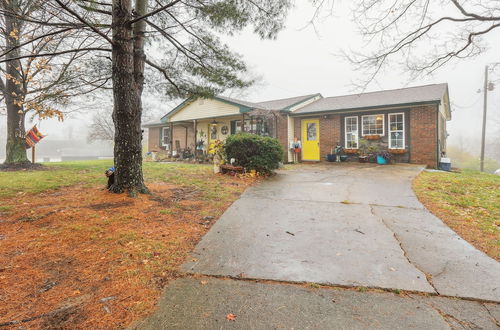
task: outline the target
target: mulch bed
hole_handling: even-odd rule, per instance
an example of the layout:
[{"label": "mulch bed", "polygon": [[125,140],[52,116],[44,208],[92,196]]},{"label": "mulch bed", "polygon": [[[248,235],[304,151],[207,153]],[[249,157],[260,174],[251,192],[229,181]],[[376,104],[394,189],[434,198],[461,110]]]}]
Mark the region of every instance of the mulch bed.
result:
[{"label": "mulch bed", "polygon": [[228,178],[219,184],[231,187],[232,199],[206,201],[199,190],[189,187],[181,187],[165,183],[155,183],[147,184],[153,194],[131,198],[124,194],[111,194],[101,187],[86,188],[78,186],[36,194],[19,193],[16,197],[0,199],[0,204],[11,208],[0,212],[0,326],[35,328],[86,328],[90,329],[123,328],[152,312],[163,287],[171,280],[181,275],[177,270],[189,253],[214,222],[243,190],[255,181],[251,178]]},{"label": "mulch bed", "polygon": [[40,171],[49,170],[49,168],[41,164],[28,162],[22,162],[24,163],[6,164],[0,164],[0,172],[23,171]]}]

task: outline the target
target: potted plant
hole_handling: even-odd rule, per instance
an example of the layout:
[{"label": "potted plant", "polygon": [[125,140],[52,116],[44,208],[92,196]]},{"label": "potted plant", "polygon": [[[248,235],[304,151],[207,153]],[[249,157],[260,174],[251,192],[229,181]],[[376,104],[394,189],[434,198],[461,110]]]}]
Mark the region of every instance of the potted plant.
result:
[{"label": "potted plant", "polygon": [[393,157],[391,153],[390,154],[387,150],[383,150],[376,153],[377,164],[384,165],[389,163]]},{"label": "potted plant", "polygon": [[358,159],[360,163],[364,163],[367,162],[369,154],[369,149],[368,151],[369,145],[369,144],[367,140],[363,138],[359,140],[359,147],[358,152],[359,154]]}]

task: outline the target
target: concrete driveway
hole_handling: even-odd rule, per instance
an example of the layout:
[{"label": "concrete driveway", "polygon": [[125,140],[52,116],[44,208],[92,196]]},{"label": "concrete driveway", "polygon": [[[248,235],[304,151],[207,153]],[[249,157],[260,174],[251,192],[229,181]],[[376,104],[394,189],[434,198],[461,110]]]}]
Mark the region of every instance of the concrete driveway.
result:
[{"label": "concrete driveway", "polygon": [[420,166],[406,165],[378,166],[358,164],[327,164],[303,166],[293,170],[280,171],[275,177],[246,191],[224,214],[197,246],[189,262],[183,265],[183,270],[191,273],[295,282],[310,282],[346,286],[362,286],[436,293],[442,295],[494,301],[500,301],[500,264],[468,244],[422,206],[411,189],[411,181],[421,170]]}]

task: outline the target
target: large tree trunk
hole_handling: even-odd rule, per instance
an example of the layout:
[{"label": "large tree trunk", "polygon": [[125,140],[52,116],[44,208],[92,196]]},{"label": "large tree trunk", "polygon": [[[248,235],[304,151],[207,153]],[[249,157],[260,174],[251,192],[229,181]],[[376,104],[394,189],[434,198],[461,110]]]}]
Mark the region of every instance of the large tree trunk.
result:
[{"label": "large tree trunk", "polygon": [[[1,82],[7,110],[7,132],[6,155],[5,164],[13,164],[28,163],[25,144],[25,118],[23,104],[25,94],[23,88],[23,81],[20,75],[21,65],[19,60],[15,60],[6,62],[6,77],[5,82]],[[8,50],[19,46],[19,37],[21,34],[21,25],[17,19],[11,15],[4,15],[5,27],[4,35],[6,42],[6,49]],[[18,5],[16,1],[2,3],[3,7],[11,12],[19,12]],[[6,55],[6,59],[19,57],[20,53],[19,47]]]},{"label": "large tree trunk", "polygon": [[148,191],[144,183],[142,168],[142,146],[141,117],[142,111],[141,100],[143,85],[143,72],[135,72],[141,65],[135,61],[138,53],[143,54],[142,48],[135,52],[134,27],[125,23],[132,18],[132,0],[113,0],[113,7],[113,66],[112,70],[114,103],[113,116],[115,127],[115,135],[114,158],[116,170],[115,175],[115,183],[110,187],[110,191],[119,193],[127,190],[131,196],[138,192],[147,193]]}]

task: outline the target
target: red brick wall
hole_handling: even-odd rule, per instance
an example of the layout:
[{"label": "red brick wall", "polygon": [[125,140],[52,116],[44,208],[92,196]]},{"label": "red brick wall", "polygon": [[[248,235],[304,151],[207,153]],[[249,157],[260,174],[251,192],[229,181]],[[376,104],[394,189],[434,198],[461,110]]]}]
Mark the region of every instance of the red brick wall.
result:
[{"label": "red brick wall", "polygon": [[330,154],[336,143],[340,141],[341,128],[340,125],[340,115],[324,115],[319,117],[320,125],[320,158],[323,162],[327,154]]},{"label": "red brick wall", "polygon": [[434,105],[429,105],[416,108],[413,108],[409,111],[410,115],[410,162],[417,164],[425,164],[430,167],[435,168],[437,165],[437,107]]},{"label": "red brick wall", "polygon": [[278,140],[283,147],[284,153],[284,157],[283,161],[287,163],[288,157],[288,145],[289,143],[288,138],[287,115],[282,114],[278,114],[277,117],[277,132],[276,130]]},{"label": "red brick wall", "polygon": [[160,133],[161,127],[153,127],[148,129],[148,150],[149,152],[154,151],[156,152],[160,150],[165,148],[160,145]]},{"label": "red brick wall", "polygon": [[331,153],[332,148],[334,148],[337,142],[340,141],[341,134],[341,130],[340,115],[319,115],[321,116],[302,118],[294,118],[294,131],[296,136],[300,139],[302,139],[301,123],[302,119],[319,119],[320,131],[320,160],[324,161],[327,154]]}]

